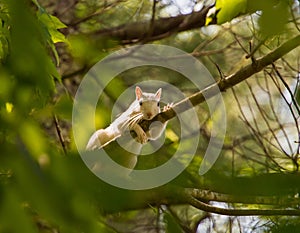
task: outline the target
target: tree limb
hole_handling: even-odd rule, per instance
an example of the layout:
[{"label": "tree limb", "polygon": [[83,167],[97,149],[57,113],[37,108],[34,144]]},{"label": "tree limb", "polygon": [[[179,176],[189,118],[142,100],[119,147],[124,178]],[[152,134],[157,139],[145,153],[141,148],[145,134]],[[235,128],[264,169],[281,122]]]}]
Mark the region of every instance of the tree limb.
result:
[{"label": "tree limb", "polygon": [[282,196],[276,195],[272,196],[268,196],[246,195],[236,195],[220,193],[209,190],[200,189],[192,188],[187,188],[186,187],[185,192],[191,196],[199,200],[206,201],[224,202],[229,203],[253,204],[268,205],[272,205],[283,206],[287,207],[296,206],[300,204],[300,199],[298,198],[291,197],[291,195],[286,195]]},{"label": "tree limb", "polygon": [[150,124],[155,121],[165,122],[176,116],[176,114],[181,113],[189,109],[190,105],[195,106],[203,102],[208,98],[210,98],[217,94],[219,91],[223,92],[232,87],[245,80],[254,74],[258,73],[263,69],[294,49],[300,45],[300,35],[299,35],[285,42],[280,46],[268,54],[258,59],[254,62],[244,67],[235,73],[224,78],[204,89],[177,103],[171,108],[167,110],[162,112],[155,117],[151,120],[142,120],[140,124],[144,131],[148,131]]},{"label": "tree limb", "polygon": [[[299,204],[299,198],[287,195],[285,196],[246,196],[234,194],[224,194],[201,189],[187,188],[171,185],[167,185],[155,189],[140,191],[128,191],[123,194],[126,198],[123,202],[119,200],[117,209],[112,210],[110,204],[105,202],[101,201],[103,210],[108,214],[123,211],[142,209],[146,209],[150,206],[166,205],[170,206],[179,205],[191,205],[196,208],[206,212],[234,216],[249,216],[253,215],[272,216],[280,215],[291,216],[300,216],[300,210],[296,209]],[[212,201],[215,202],[223,202],[237,204],[247,204],[237,209],[232,209],[220,208],[207,203]],[[264,209],[252,209],[252,207],[247,205],[269,205],[269,207]],[[107,208],[104,207],[107,203]]]},{"label": "tree limb", "polygon": [[300,216],[300,210],[298,209],[246,209],[228,209],[216,207],[205,203],[200,201],[193,197],[189,195],[186,195],[185,198],[186,198],[188,203],[194,207],[198,209],[202,210],[206,212],[217,213],[215,214],[234,216],[259,216],[257,215],[266,216],[274,216],[278,215],[289,216]]},{"label": "tree limb", "polygon": [[[165,18],[161,18],[157,20],[151,20],[151,22],[136,22],[124,25],[121,25],[115,28],[103,29],[92,33],[92,36],[97,37],[110,37],[115,38],[121,41],[125,44],[128,43],[132,43],[137,41],[141,41],[146,42],[143,40],[152,41],[163,38],[175,33],[184,31],[205,26],[206,16],[211,6],[207,6],[202,8],[202,10],[185,15],[181,15],[174,17]],[[144,30],[149,28],[149,24],[151,24],[151,31]]]}]

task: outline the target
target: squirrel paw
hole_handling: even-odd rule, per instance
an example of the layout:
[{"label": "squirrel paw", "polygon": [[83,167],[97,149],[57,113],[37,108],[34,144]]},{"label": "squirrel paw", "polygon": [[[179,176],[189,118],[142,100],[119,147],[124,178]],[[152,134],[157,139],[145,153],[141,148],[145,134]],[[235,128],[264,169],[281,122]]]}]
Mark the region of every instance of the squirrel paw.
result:
[{"label": "squirrel paw", "polygon": [[165,111],[171,108],[172,108],[173,104],[173,103],[168,104],[170,103],[167,104],[167,105],[163,107],[163,111]]},{"label": "squirrel paw", "polygon": [[141,133],[140,131],[137,135],[136,141],[142,144],[145,144],[148,140],[148,138],[145,132],[143,130]]}]

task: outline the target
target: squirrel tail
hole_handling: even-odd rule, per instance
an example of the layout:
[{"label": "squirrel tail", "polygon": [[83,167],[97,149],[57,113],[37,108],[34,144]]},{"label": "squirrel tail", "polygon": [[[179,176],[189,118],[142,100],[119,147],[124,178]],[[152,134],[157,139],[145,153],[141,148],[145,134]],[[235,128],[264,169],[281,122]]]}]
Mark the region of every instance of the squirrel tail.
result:
[{"label": "squirrel tail", "polygon": [[90,151],[93,150],[100,148],[101,148],[112,141],[116,139],[117,136],[109,129],[109,127],[105,129],[103,129],[97,130],[90,138],[86,147],[86,150]]}]

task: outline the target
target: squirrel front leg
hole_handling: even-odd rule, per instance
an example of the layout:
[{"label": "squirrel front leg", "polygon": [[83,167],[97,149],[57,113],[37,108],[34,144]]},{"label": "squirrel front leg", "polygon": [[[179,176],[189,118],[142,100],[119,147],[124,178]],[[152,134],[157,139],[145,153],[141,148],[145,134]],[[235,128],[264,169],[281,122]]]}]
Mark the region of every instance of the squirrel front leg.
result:
[{"label": "squirrel front leg", "polygon": [[134,130],[135,131],[137,135],[137,140],[136,138],[137,142],[138,142],[142,144],[146,143],[148,140],[147,134],[144,131],[139,124],[134,124],[133,127],[132,125],[130,130]]}]

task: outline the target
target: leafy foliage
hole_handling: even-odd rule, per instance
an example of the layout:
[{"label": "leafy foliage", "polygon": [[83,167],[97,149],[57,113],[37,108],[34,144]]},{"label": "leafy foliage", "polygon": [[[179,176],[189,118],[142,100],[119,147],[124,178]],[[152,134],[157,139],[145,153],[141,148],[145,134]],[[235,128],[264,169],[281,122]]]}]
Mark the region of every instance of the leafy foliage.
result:
[{"label": "leafy foliage", "polygon": [[246,0],[219,0],[217,1],[216,2],[216,9],[220,11],[219,12],[217,16],[217,23],[220,24],[230,21],[234,18],[242,14],[246,14],[247,2]]},{"label": "leafy foliage", "polygon": [[259,10],[261,14],[258,21],[260,28],[261,33],[265,36],[270,36],[278,34],[283,32],[291,12],[290,11],[290,7],[293,3],[293,1],[287,0],[280,1],[276,0],[263,1],[253,0],[217,0],[215,7],[217,11],[217,15],[215,16],[218,24],[222,24],[230,21],[238,16],[246,14],[252,13]]}]

